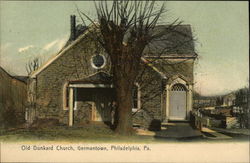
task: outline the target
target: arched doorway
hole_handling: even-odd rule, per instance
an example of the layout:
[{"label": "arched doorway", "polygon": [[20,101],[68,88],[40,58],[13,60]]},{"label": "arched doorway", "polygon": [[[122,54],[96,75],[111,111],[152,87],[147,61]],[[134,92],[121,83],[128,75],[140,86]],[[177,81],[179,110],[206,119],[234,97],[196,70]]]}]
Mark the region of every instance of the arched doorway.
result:
[{"label": "arched doorway", "polygon": [[169,119],[172,120],[186,120],[187,116],[187,90],[185,86],[181,84],[177,83],[179,84],[174,84],[171,88],[170,92],[169,111]]}]

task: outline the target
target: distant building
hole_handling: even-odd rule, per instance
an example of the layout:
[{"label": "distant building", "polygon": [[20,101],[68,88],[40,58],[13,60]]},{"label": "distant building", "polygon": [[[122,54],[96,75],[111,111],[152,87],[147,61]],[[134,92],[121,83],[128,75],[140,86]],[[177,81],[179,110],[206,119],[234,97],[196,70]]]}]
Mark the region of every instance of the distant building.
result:
[{"label": "distant building", "polygon": [[224,96],[223,97],[223,106],[231,106],[235,105],[236,95],[236,93],[234,92],[231,93]]},{"label": "distant building", "polygon": [[19,77],[21,76],[16,77],[12,76],[1,67],[0,68],[0,127],[6,127],[17,124],[23,122],[24,122],[26,105],[27,103],[27,90],[26,77]]},{"label": "distant building", "polygon": [[[223,96],[217,97],[217,104],[221,104],[216,106],[215,105],[214,109],[210,109],[213,107],[206,107],[207,104],[208,106],[209,100],[206,101],[202,100],[205,97],[201,98],[201,96],[198,101],[202,104],[199,105],[200,110],[205,118],[202,119],[208,119],[210,120],[206,121],[207,126],[214,127],[238,128],[248,128],[250,127],[249,122],[249,113],[250,108],[248,107],[249,89],[247,88],[244,88],[237,90]],[[210,100],[212,99],[211,97]]]}]

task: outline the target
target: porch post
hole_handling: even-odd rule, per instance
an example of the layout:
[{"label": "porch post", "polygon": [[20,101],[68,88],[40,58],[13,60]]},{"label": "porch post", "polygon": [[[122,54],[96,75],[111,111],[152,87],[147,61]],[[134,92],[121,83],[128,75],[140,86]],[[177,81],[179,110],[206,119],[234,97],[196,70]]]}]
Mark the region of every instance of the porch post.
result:
[{"label": "porch post", "polygon": [[74,103],[73,98],[73,89],[71,86],[69,89],[69,126],[72,126],[73,124],[73,101]]},{"label": "porch post", "polygon": [[192,92],[193,90],[192,85],[188,85],[187,100],[187,117],[188,121],[190,118],[190,111],[192,111],[193,103],[193,99],[192,94],[193,96]]},{"label": "porch post", "polygon": [[167,122],[169,117],[169,97],[170,93],[169,92],[170,86],[168,83],[166,86],[166,105],[165,118],[166,123]]}]

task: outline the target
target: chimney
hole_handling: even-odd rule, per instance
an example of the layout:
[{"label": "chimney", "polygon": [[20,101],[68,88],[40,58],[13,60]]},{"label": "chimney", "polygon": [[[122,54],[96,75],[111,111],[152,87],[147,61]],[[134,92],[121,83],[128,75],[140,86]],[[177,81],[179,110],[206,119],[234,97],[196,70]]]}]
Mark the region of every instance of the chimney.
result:
[{"label": "chimney", "polygon": [[75,15],[71,15],[70,17],[71,29],[70,40],[75,40],[76,38],[76,16]]}]

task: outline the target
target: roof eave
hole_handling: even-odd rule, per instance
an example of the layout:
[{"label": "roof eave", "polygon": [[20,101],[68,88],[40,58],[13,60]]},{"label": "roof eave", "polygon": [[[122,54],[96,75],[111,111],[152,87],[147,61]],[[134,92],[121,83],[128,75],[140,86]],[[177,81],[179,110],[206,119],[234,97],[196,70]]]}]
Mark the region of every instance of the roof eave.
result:
[{"label": "roof eave", "polygon": [[170,59],[193,59],[197,58],[198,54],[197,56],[197,53],[188,54],[188,53],[183,55],[177,54],[164,54],[159,56],[147,55],[142,56],[145,58],[152,58],[156,59],[154,58],[165,59],[163,58]]},{"label": "roof eave", "polygon": [[167,77],[164,73],[159,70],[154,66],[152,66],[154,65],[148,62],[150,61],[146,61],[148,60],[143,57],[141,57],[141,60],[144,61],[142,62],[146,64],[159,74],[163,79],[167,79]]}]

